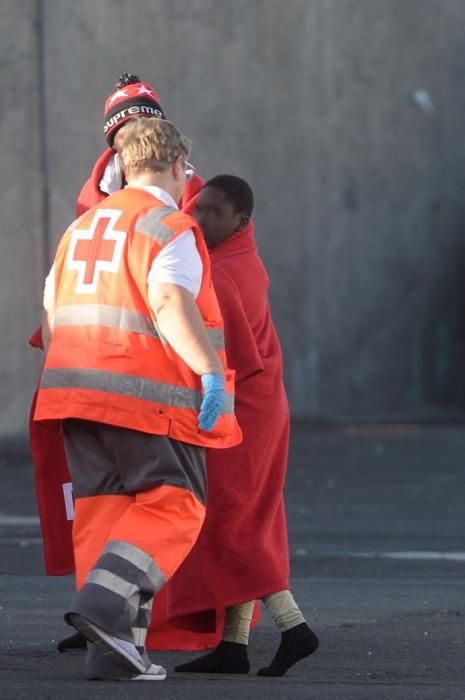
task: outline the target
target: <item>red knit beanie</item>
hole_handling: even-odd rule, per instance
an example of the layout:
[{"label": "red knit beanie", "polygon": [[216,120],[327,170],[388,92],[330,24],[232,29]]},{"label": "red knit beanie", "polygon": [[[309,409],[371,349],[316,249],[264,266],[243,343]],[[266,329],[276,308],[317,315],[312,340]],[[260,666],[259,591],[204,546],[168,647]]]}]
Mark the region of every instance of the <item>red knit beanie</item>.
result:
[{"label": "red knit beanie", "polygon": [[165,119],[163,111],[159,103],[159,98],[155,90],[149,85],[140,81],[139,77],[124,73],[116,84],[116,91],[108,97],[105,103],[104,118],[105,118],[104,133],[107,143],[111,148],[117,130],[128,120],[141,116]]}]

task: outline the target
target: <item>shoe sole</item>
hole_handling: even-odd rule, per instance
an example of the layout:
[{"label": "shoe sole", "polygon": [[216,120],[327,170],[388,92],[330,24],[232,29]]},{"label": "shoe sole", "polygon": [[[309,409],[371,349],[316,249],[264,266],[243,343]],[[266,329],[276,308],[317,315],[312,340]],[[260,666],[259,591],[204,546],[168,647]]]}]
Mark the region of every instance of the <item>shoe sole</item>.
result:
[{"label": "shoe sole", "polygon": [[113,655],[124,667],[133,672],[135,671],[143,675],[147,669],[142,659],[140,661],[129,654],[127,650],[119,644],[117,638],[107,633],[77,613],[70,613],[68,616],[68,621],[85,636],[87,640],[101,647],[106,651]]},{"label": "shoe sole", "polygon": [[167,679],[167,672],[163,668],[163,672],[158,674],[151,674],[148,672],[141,674],[130,679],[132,681],[161,681]]},{"label": "shoe sole", "polygon": [[[86,680],[93,681],[116,681],[120,682],[133,681],[161,681],[167,679],[167,671],[163,667],[153,664],[145,673],[127,678],[114,677],[99,675],[98,674],[86,676]],[[161,670],[156,673],[150,670],[154,668]]]}]

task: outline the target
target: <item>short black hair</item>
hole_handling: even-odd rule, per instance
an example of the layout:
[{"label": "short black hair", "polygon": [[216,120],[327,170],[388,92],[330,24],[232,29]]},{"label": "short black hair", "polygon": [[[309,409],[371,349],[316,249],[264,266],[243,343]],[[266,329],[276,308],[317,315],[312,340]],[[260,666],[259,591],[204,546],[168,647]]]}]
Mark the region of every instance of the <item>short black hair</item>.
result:
[{"label": "short black hair", "polygon": [[204,187],[214,187],[222,191],[226,197],[234,206],[235,213],[243,213],[250,217],[254,207],[254,199],[253,192],[249,184],[240,177],[232,175],[222,174],[214,177],[206,182]]}]

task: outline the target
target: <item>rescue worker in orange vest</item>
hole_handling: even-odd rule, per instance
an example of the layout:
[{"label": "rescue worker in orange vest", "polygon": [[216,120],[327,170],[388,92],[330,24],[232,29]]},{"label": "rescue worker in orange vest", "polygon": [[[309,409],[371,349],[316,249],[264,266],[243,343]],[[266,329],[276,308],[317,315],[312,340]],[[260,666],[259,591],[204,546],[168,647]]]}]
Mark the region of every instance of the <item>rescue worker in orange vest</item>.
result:
[{"label": "rescue worker in orange vest", "polygon": [[62,237],[45,288],[43,329],[46,357],[38,393],[35,421],[62,420],[65,445],[76,500],[74,538],[78,593],[64,618],[90,641],[84,673],[88,679],[161,680],[167,671],[149,661],[144,645],[153,598],[180,565],[195,543],[205,516],[206,488],[205,447],[231,447],[242,440],[233,409],[234,375],[226,366],[222,320],[211,279],[209,256],[198,224],[176,207],[185,185],[189,142],[171,122],[142,117],[128,125],[121,154],[128,187],[112,195],[77,219]]}]

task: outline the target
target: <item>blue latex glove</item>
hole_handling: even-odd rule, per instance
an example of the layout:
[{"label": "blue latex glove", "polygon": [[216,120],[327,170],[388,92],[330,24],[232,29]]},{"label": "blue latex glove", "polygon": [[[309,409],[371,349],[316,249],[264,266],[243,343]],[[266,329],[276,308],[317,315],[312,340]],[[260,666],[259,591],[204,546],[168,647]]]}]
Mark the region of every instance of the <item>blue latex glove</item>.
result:
[{"label": "blue latex glove", "polygon": [[209,432],[212,430],[224,408],[225,398],[225,392],[224,377],[218,374],[206,373],[201,376],[202,387],[204,391],[204,395],[199,414],[198,421],[199,427],[203,430]]}]

